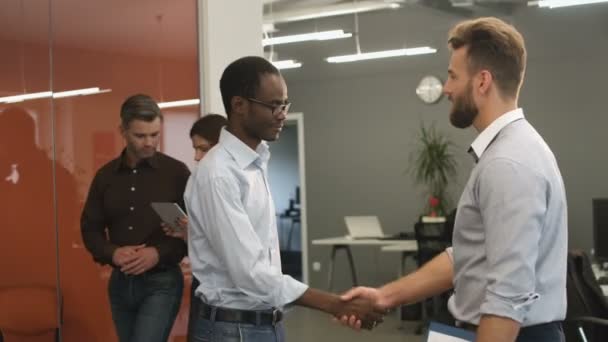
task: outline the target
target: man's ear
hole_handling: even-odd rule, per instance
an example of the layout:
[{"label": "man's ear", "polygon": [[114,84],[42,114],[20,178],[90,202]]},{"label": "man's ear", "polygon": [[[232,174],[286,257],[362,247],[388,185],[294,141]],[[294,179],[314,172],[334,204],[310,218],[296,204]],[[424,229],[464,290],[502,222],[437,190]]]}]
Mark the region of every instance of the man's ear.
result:
[{"label": "man's ear", "polygon": [[493,84],[493,75],[487,70],[481,70],[478,74],[476,78],[475,86],[479,92],[481,94],[486,96]]},{"label": "man's ear", "polygon": [[244,98],[240,96],[235,96],[231,98],[232,115],[237,114],[235,115],[241,116],[246,113],[248,112],[249,101],[248,101]]}]

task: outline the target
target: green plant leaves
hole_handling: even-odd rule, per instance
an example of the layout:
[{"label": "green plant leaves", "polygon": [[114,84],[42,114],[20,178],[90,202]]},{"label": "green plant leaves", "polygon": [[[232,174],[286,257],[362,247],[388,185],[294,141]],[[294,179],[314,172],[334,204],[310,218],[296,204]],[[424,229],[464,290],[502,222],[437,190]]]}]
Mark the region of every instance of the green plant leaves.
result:
[{"label": "green plant leaves", "polygon": [[457,163],[454,155],[452,151],[454,144],[446,137],[436,130],[434,124],[427,126],[421,122],[418,145],[410,159],[414,163],[410,164],[409,170],[413,177],[416,183],[420,184],[426,187],[429,195],[440,199],[440,209],[444,214],[448,204],[447,192],[446,188],[455,177],[457,173]]}]

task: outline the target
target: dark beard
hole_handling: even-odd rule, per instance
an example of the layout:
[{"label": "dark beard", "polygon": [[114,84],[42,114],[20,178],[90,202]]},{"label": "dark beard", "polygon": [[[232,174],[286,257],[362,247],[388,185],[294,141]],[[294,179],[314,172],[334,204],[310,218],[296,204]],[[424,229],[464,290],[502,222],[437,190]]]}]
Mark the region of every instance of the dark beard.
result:
[{"label": "dark beard", "polygon": [[471,94],[471,90],[469,89],[466,95],[458,99],[454,99],[453,104],[453,108],[450,114],[450,121],[452,125],[458,128],[467,128],[471,126],[476,118],[479,112],[478,108],[474,103]]}]

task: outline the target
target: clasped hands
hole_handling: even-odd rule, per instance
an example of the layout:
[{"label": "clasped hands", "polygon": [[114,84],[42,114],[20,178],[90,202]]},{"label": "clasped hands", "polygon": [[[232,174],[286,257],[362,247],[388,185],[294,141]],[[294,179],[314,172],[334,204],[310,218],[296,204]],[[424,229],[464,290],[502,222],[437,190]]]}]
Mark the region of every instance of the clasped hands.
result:
[{"label": "clasped hands", "polygon": [[389,307],[383,300],[378,289],[363,287],[359,287],[349,290],[340,297],[341,302],[334,315],[336,319],[344,325],[352,328],[356,330],[365,329],[370,330],[374,329],[377,325],[383,322],[383,316],[387,314]]},{"label": "clasped hands", "polygon": [[134,246],[123,246],[116,249],[113,254],[112,260],[115,265],[120,268],[121,272],[130,275],[139,275],[151,269],[157,265],[159,261],[159,257],[158,250],[154,247],[149,247],[144,244],[140,245]]}]

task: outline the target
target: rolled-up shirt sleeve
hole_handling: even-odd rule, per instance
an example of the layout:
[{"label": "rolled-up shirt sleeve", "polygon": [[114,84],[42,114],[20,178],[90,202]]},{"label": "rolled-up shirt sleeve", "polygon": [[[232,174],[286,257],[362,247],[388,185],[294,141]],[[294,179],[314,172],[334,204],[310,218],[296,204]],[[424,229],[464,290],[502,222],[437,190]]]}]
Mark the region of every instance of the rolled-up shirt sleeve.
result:
[{"label": "rolled-up shirt sleeve", "polygon": [[255,231],[246,212],[240,197],[241,196],[236,180],[228,176],[211,179],[200,187],[205,190],[196,192],[197,200],[201,207],[200,223],[213,249],[218,256],[226,265],[227,270],[235,286],[246,295],[253,297],[272,307],[281,307],[294,301],[303,295],[309,287],[287,275],[283,275],[280,266],[276,267],[271,258],[275,257],[269,248],[265,247]]},{"label": "rolled-up shirt sleeve", "polygon": [[533,170],[509,159],[499,158],[489,162],[481,172],[477,189],[481,213],[485,229],[485,248],[488,270],[486,277],[487,284],[485,298],[480,309],[480,314],[493,315],[510,318],[522,324],[530,307],[539,297],[535,287],[535,266],[538,258],[539,244],[547,208],[548,186],[546,180]]},{"label": "rolled-up shirt sleeve", "polygon": [[454,262],[453,251],[453,247],[451,246],[447,248],[446,247],[445,251],[449,258],[452,263]]}]

